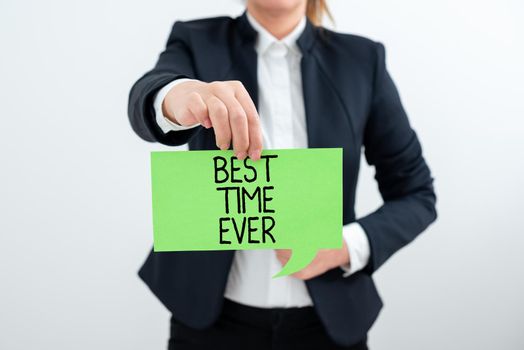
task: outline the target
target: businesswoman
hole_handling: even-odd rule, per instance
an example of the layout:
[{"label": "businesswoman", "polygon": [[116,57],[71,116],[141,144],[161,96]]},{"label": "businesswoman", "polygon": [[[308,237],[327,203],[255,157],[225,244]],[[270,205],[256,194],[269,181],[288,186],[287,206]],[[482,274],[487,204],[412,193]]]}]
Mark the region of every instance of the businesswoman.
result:
[{"label": "businesswoman", "polygon": [[[319,26],[327,6],[323,0],[246,0],[246,12],[236,18],[220,17],[175,23],[166,46],[154,68],[137,81],[130,92],[128,113],[132,127],[143,140],[176,146],[188,143],[191,150],[233,149],[237,157],[258,160],[262,149],[343,147],[343,249],[322,250],[308,267],[289,277],[271,278],[290,257],[291,251],[281,250],[151,253],[138,274],[172,314],[169,349],[367,349],[367,333],[383,306],[371,276],[391,255],[411,241],[436,218],[435,201],[431,174],[422,155],[421,146],[409,123],[395,86],[386,68],[384,45],[359,36],[333,32]],[[360,153],[363,147],[368,164],[375,166],[377,180],[384,203],[378,210],[364,217],[356,218],[354,208]],[[200,211],[191,203],[186,203],[188,212]]]}]

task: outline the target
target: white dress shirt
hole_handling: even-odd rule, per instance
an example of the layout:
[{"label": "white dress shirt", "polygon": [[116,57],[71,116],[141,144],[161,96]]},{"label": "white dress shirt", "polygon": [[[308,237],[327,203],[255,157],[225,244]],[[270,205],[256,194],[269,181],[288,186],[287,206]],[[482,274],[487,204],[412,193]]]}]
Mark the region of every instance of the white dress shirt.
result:
[{"label": "white dress shirt", "polygon": [[[257,75],[259,96],[258,109],[263,137],[263,149],[306,148],[308,145],[300,63],[302,55],[296,43],[306,24],[305,16],[291,33],[281,40],[277,39],[258,23],[248,12],[247,17],[253,28],[259,33],[255,48],[258,55]],[[245,305],[264,308],[281,307],[300,307],[312,305],[312,301],[307,290],[305,282],[290,276],[271,278],[283,268],[277,258],[274,250],[242,250],[235,253],[225,292],[225,297]],[[347,244],[351,263],[341,267],[341,273],[346,277],[364,267],[369,260],[370,250],[368,239],[362,227],[357,222],[343,226],[343,237]],[[199,125],[183,126],[173,123],[162,114],[162,103],[169,90],[174,86],[189,79],[179,79],[172,82],[159,91],[154,102],[157,124],[165,132],[188,129]]]}]

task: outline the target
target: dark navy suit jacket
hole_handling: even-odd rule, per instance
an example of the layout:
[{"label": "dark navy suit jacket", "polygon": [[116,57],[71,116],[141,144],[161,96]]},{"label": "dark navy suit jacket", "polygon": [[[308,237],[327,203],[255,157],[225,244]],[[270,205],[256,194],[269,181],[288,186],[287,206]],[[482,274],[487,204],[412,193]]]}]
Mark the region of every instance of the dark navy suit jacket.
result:
[{"label": "dark navy suit jacket", "polygon": [[[303,54],[301,66],[309,148],[343,147],[343,224],[357,221],[366,232],[371,248],[371,258],[365,269],[345,278],[337,268],[305,282],[316,310],[328,333],[337,343],[348,345],[362,340],[377,317],[382,304],[371,276],[391,255],[411,241],[436,219],[435,198],[430,171],[422,155],[421,145],[410,125],[397,91],[385,65],[385,50],[382,44],[359,36],[337,33],[315,26],[308,22],[297,43]],[[133,129],[143,140],[171,145],[188,144],[191,150],[212,150],[216,148],[213,130],[201,127],[164,134],[156,124],[153,105],[154,96],[163,86],[176,79],[186,77],[203,81],[238,80],[243,83],[253,100],[257,105],[257,55],[254,48],[257,33],[248,23],[245,13],[237,18],[222,17],[175,23],[166,46],[154,68],[139,79],[130,92],[128,114]],[[206,328],[216,320],[221,309],[224,291],[234,251],[151,253],[139,272],[140,276],[176,319],[194,328]],[[375,167],[377,181],[384,203],[378,210],[362,218],[355,218],[354,203],[362,147],[369,164]]]}]

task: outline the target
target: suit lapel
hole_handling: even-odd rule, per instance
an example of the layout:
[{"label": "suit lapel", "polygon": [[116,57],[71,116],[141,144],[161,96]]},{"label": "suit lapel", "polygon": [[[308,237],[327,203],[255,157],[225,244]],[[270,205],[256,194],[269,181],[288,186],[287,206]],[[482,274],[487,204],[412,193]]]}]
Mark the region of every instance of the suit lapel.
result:
[{"label": "suit lapel", "polygon": [[257,36],[256,31],[252,28],[247,19],[246,12],[244,12],[241,16],[237,18],[236,25],[237,27],[235,32],[234,43],[231,47],[231,66],[229,70],[225,75],[225,79],[231,80],[232,79],[241,81],[258,109],[258,93],[257,64],[258,59],[255,47],[255,43]]},{"label": "suit lapel", "polygon": [[330,69],[322,64],[322,54],[320,44],[316,41],[325,40],[318,31],[309,21],[304,32],[297,42],[302,51],[301,72],[307,125],[308,143],[309,148],[334,147],[355,148],[355,137],[354,128],[351,122],[351,118],[340,93],[325,69]]}]

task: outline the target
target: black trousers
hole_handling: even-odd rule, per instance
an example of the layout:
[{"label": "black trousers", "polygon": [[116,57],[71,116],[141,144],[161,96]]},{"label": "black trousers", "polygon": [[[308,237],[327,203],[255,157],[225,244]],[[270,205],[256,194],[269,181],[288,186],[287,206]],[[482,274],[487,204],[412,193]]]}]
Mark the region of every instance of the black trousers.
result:
[{"label": "black trousers", "polygon": [[250,307],[225,299],[222,312],[218,320],[211,327],[204,330],[197,330],[186,326],[171,318],[171,336],[169,341],[168,350],[233,349],[266,350],[303,349],[328,350],[332,349],[367,350],[367,339],[363,339],[360,343],[347,347],[339,346],[332,341],[327,334],[313,307],[293,308],[281,308],[267,309]]}]

